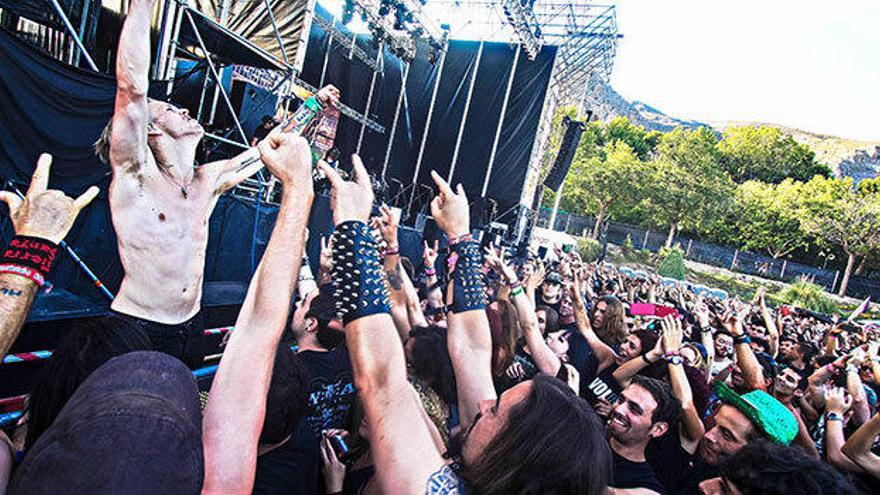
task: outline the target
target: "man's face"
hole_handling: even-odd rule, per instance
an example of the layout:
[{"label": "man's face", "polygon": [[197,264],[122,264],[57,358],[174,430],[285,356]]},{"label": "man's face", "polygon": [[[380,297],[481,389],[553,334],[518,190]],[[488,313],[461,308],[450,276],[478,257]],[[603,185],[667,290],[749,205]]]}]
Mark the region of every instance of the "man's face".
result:
[{"label": "man's face", "polygon": [[716,355],[722,358],[726,358],[732,356],[733,344],[733,339],[730,335],[724,334],[717,334],[714,340],[716,351]]},{"label": "man's face", "polygon": [[742,493],[733,483],[726,479],[721,477],[717,477],[702,482],[698,485],[699,493],[702,495],[742,495]]},{"label": "man's face", "polygon": [[528,398],[534,383],[529,380],[518,384],[505,392],[495,400],[484,400],[479,403],[479,411],[470,428],[465,434],[462,449],[462,458],[467,465],[476,461],[486,448],[507,423],[512,408]]},{"label": "man's face", "polygon": [[546,315],[546,311],[542,310],[536,311],[536,315],[540,331],[543,336],[546,332],[546,322],[547,318]]},{"label": "man's face", "polygon": [[599,301],[596,305],[593,312],[593,316],[591,320],[592,327],[595,329],[601,328],[604,323],[607,310],[607,303],[604,301]]},{"label": "man's face", "polygon": [[794,344],[792,340],[786,339],[780,342],[779,350],[780,354],[786,358],[789,358],[789,353],[792,348]]},{"label": "man's face", "polygon": [[204,130],[197,120],[190,117],[188,111],[184,108],[178,108],[165,102],[150,99],[149,106],[151,123],[154,128],[159,131],[166,134],[175,139],[186,137],[196,136],[200,137],[204,134]]},{"label": "man's face", "polygon": [[306,315],[310,309],[311,303],[319,293],[316,289],[306,295],[305,298],[299,301],[295,304],[294,313],[291,322],[291,330],[297,340],[301,339],[309,329],[309,324],[314,325],[312,318],[306,318]]},{"label": "man's face", "polygon": [[545,302],[550,303],[556,303],[560,299],[561,293],[561,284],[555,282],[549,281],[545,281],[542,287],[542,295]]},{"label": "man's face", "polygon": [[774,388],[775,395],[785,397],[793,395],[800,381],[800,376],[795,371],[790,368],[786,368],[775,377]]},{"label": "man's face", "polygon": [[795,343],[790,343],[787,348],[783,351],[785,357],[790,363],[797,361],[800,357],[800,352],[799,346]]},{"label": "man's face", "polygon": [[715,416],[715,426],[705,433],[700,445],[700,455],[704,461],[716,467],[723,458],[734,454],[748,443],[748,438],[754,429],[754,427],[748,417],[731,405],[723,404]]},{"label": "man's face", "polygon": [[624,445],[634,445],[665,433],[667,427],[665,423],[653,423],[652,416],[658,404],[648,390],[636,384],[632,384],[622,391],[618,402],[612,410],[606,427],[613,438]]}]

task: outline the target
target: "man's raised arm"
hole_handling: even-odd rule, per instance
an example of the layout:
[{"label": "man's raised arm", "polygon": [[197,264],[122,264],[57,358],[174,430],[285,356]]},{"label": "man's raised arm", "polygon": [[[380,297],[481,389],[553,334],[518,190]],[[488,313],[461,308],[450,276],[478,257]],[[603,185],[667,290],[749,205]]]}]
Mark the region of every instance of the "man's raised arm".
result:
[{"label": "man's raised arm", "polygon": [[303,138],[288,135],[265,141],[261,145],[268,169],[284,184],[283,199],[267,249],[254,275],[235,325],[236,331],[232,333],[213,382],[203,424],[205,467],[204,493],[251,493],[256,467],[257,446],[265,415],[266,397],[272,372],[274,357],[285,323],[303,255],[305,234],[313,196],[311,173],[311,157],[308,145]]},{"label": "man's raised arm", "polygon": [[121,31],[116,63],[117,91],[110,135],[110,162],[112,166],[120,166],[128,164],[142,164],[146,161],[147,147],[147,126],[149,118],[147,95],[149,80],[148,76],[150,61],[150,26],[155,0],[132,0],[129,11]]},{"label": "man's raised arm", "polygon": [[377,243],[371,236],[367,223],[371,211],[373,196],[368,175],[360,159],[354,156],[355,183],[344,181],[335,170],[323,163],[319,165],[332,185],[332,200],[335,229],[333,244],[333,281],[336,292],[336,304],[343,321],[358,394],[363,403],[370,432],[371,451],[382,493],[424,493],[430,476],[441,468],[445,463],[433,440],[429,426],[421,419],[420,403],[407,380],[404,351],[390,314],[390,304]]}]

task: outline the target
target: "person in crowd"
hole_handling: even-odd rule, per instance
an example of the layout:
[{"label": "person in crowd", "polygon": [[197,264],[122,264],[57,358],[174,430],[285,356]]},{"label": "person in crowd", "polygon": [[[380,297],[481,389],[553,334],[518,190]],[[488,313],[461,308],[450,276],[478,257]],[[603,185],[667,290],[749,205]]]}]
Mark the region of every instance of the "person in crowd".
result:
[{"label": "person in crowd", "polygon": [[613,478],[610,486],[616,489],[640,489],[642,493],[665,493],[665,489],[658,480],[645,457],[645,449],[651,440],[662,437],[670,432],[670,426],[677,422],[681,413],[681,403],[673,396],[669,386],[658,380],[642,377],[635,377],[632,383],[621,392],[619,400],[612,410],[607,424],[614,463]]},{"label": "person in crowd", "polygon": [[[137,323],[150,335],[155,349],[179,357],[192,366],[200,364],[204,355],[200,307],[209,217],[220,195],[261,169],[265,161],[261,147],[254,147],[233,158],[196,166],[194,154],[205,132],[198,121],[190,117],[187,110],[148,97],[150,57],[150,28],[156,0],[133,0],[120,35],[116,63],[117,89],[113,117],[95,146],[96,153],[113,171],[109,199],[119,252],[125,275],[111,307],[119,317]],[[326,104],[336,104],[339,91],[329,85],[317,95]]]},{"label": "person in crowd", "polygon": [[799,494],[840,495],[856,493],[855,487],[842,475],[827,464],[814,460],[798,449],[779,445],[768,441],[760,440],[748,444],[719,465],[720,476],[701,482],[698,492],[702,495],[722,495],[731,494],[754,495],[782,495]]},{"label": "person in crowd", "polygon": [[[470,239],[468,202],[460,185],[455,192],[437,173],[432,174],[441,193],[432,202],[432,215],[449,238],[458,257],[453,271],[451,307],[447,316],[449,352],[456,375],[458,406],[463,436],[459,468],[444,458],[427,423],[411,420],[420,416],[418,400],[407,383],[404,354],[389,313],[388,293],[381,276],[379,251],[367,228],[373,197],[369,179],[360,159],[354,159],[355,182],[345,181],[327,165],[320,165],[332,185],[332,204],[336,229],[334,244],[334,284],[339,292],[337,308],[344,323],[357,387],[364,404],[379,485],[387,493],[457,493],[469,488],[479,493],[511,493],[517,491],[571,493],[603,493],[611,462],[598,419],[562,381],[540,375],[497,396],[492,383],[490,331],[485,311],[485,288],[480,275],[482,260],[479,245]],[[358,270],[345,270],[344,262],[356,264]]]},{"label": "person in crowd", "polygon": [[251,148],[257,146],[259,142],[266,138],[271,130],[279,124],[272,115],[263,115],[261,118],[261,123],[253,132],[250,144]]}]

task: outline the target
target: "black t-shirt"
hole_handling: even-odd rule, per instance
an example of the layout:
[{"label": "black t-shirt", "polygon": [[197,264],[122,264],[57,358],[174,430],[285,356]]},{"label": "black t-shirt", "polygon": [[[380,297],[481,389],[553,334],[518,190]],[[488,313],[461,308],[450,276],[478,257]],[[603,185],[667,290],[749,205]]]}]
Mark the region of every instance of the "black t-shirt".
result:
[{"label": "black t-shirt", "polygon": [[706,463],[696,455],[692,460],[685,478],[679,488],[679,493],[686,495],[696,495],[700,494],[699,485],[703,481],[718,477],[720,474],[717,468]]},{"label": "black t-shirt", "polygon": [[531,379],[538,374],[539,371],[532,357],[525,351],[525,347],[522,342],[518,342],[511,366],[518,363],[522,368],[524,373],[521,378],[514,378],[507,375],[506,371],[494,379],[496,391],[499,395],[520,383]]},{"label": "black t-shirt", "polygon": [[300,359],[309,371],[309,409],[306,417],[315,438],[320,438],[322,430],[334,428],[350,429],[350,423],[356,392],[353,381],[353,372],[347,349],[343,344],[328,352],[312,351],[304,351],[297,353]]},{"label": "black t-shirt", "polygon": [[542,292],[539,288],[536,292],[536,306],[540,307],[541,306],[545,306],[551,308],[557,312],[561,317],[560,309],[561,311],[561,302],[562,298],[561,297],[554,303],[549,303],[544,301]]},{"label": "black t-shirt", "polygon": [[641,488],[651,490],[661,494],[665,493],[664,487],[660,484],[648,462],[637,462],[629,461],[612,450],[613,458],[613,471],[611,487],[622,489],[630,489]]},{"label": "black t-shirt", "polygon": [[318,440],[313,439],[310,427],[304,418],[299,424],[293,438],[284,444],[262,455],[258,456],[257,461],[253,493],[259,495],[315,495],[317,488],[317,483],[319,468]]},{"label": "black t-shirt", "polygon": [[586,388],[583,387],[585,380],[581,378],[582,390],[582,397],[590,403],[594,407],[599,401],[599,399],[603,399],[614,405],[617,401],[622,388],[613,376],[613,372],[617,369],[617,365],[612,365],[607,368],[597,375],[591,380],[586,382]]},{"label": "black t-shirt", "polygon": [[647,446],[645,455],[657,478],[669,493],[678,493],[688,473],[693,457],[681,445],[679,424],[671,426],[667,434],[659,438],[652,439]]}]

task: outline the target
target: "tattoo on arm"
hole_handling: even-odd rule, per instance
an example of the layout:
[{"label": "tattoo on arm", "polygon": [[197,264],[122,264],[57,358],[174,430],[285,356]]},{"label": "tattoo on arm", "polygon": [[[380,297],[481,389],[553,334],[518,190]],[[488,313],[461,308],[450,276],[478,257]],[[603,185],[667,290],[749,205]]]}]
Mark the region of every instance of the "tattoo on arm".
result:
[{"label": "tattoo on arm", "polygon": [[397,291],[402,290],[402,283],[403,285],[402,277],[400,272],[401,268],[399,262],[394,268],[386,270],[387,277],[390,284],[393,290]]},{"label": "tattoo on arm", "polygon": [[239,167],[234,171],[237,173],[242,171],[251,165],[257,162],[261,161],[261,155],[249,157],[241,161]]},{"label": "tattoo on arm", "polygon": [[0,287],[0,295],[8,296],[13,297],[21,297],[24,293],[20,290],[18,290],[6,287],[2,287],[1,289]]}]

